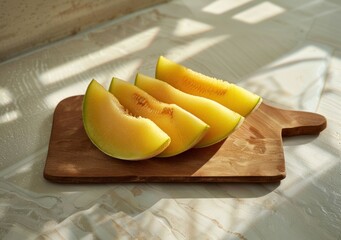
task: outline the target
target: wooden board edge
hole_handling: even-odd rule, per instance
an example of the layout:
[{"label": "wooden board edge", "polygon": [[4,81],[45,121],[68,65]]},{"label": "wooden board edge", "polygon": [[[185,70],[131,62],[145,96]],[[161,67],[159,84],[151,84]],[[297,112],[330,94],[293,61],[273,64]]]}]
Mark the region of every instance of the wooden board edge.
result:
[{"label": "wooden board edge", "polygon": [[286,177],[286,173],[284,172],[278,175],[268,176],[225,176],[212,177],[208,176],[203,177],[191,176],[180,176],[176,177],[172,176],[152,177],[146,176],[127,176],[117,177],[119,176],[111,177],[79,177],[75,178],[73,177],[59,176],[51,174],[44,172],[44,178],[51,182],[63,184],[85,184],[120,183],[270,183],[279,182]]}]

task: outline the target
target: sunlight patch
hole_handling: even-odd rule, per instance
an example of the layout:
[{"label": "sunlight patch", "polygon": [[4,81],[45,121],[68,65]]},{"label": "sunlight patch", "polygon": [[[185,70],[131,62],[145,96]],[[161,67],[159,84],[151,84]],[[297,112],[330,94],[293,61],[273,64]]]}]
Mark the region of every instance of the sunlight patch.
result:
[{"label": "sunlight patch", "polygon": [[222,14],[236,8],[245,4],[254,0],[228,0],[230,1],[222,0],[216,0],[203,8],[202,11],[218,15]]},{"label": "sunlight patch", "polygon": [[315,111],[318,105],[325,82],[327,72],[332,51],[330,47],[322,45],[312,44],[307,45],[302,45],[283,56],[257,72],[250,76],[245,84],[250,89],[268,100],[279,103],[291,108],[309,111]]},{"label": "sunlight patch", "polygon": [[12,95],[8,89],[4,88],[0,88],[0,105],[2,105],[3,106],[8,104],[12,102],[13,100],[13,99]]},{"label": "sunlight patch", "polygon": [[190,19],[185,18],[180,20],[179,20],[176,27],[174,31],[174,35],[177,36],[181,37],[193,35],[205,32],[211,30],[213,27],[211,25]]},{"label": "sunlight patch", "polygon": [[159,31],[159,27],[155,27],[142,32],[141,32],[119,42],[100,49],[100,50],[90,53],[87,55],[65,63],[49,70],[41,74],[39,78],[41,82],[45,85],[53,84],[64,80],[71,77],[112,61],[126,56],[146,48],[152,43]]},{"label": "sunlight patch", "polygon": [[280,14],[284,12],[286,10],[285,9],[273,3],[268,2],[264,2],[260,4],[248,9],[233,16],[233,19],[241,21],[250,24],[255,24],[275,16]]},{"label": "sunlight patch", "polygon": [[15,110],[7,112],[2,115],[0,115],[0,124],[7,123],[15,120],[19,118],[22,115],[17,111],[19,110]]}]

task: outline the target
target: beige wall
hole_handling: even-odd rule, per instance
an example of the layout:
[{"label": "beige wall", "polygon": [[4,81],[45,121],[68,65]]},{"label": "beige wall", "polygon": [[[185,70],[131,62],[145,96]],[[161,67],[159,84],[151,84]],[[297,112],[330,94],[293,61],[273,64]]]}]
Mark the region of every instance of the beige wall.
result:
[{"label": "beige wall", "polygon": [[0,0],[0,62],[33,48],[78,32],[94,25],[114,18],[158,3],[168,1],[166,0],[73,0]]}]

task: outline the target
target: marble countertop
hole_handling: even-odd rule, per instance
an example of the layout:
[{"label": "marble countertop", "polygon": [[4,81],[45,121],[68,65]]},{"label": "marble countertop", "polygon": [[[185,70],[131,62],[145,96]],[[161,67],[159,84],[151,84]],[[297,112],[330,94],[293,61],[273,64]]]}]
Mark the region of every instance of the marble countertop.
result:
[{"label": "marble countertop", "polygon": [[[0,65],[0,239],[174,239],[317,239],[341,239],[341,109],[339,105],[341,101],[341,2],[336,1],[274,1],[242,0],[238,1],[206,0],[194,1],[180,0],[166,3],[108,22],[90,30],[1,63]],[[53,111],[60,100],[73,95],[83,94],[91,79],[95,78],[104,85],[109,86],[112,75],[132,82],[137,71],[153,76],[156,60],[160,54],[200,72],[238,84],[262,96],[267,102],[287,108],[316,112],[325,116],[328,122],[327,128],[318,136],[304,136],[284,139],[284,150],[286,162],[286,178],[279,183],[264,184],[212,183],[115,184],[83,185],[72,184],[66,185],[48,182],[42,177],[52,124]]]}]

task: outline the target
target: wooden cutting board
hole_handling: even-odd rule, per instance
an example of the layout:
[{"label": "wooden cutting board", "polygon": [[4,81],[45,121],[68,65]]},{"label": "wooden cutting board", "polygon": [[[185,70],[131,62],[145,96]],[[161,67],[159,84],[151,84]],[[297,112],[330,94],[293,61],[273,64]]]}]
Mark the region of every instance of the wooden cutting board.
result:
[{"label": "wooden cutting board", "polygon": [[313,113],[279,109],[262,103],[257,110],[250,114],[239,128],[224,141],[209,147],[198,149],[191,149],[179,155],[168,158],[156,158],[140,161],[124,161],[107,156],[95,147],[89,139],[83,127],[82,118],[82,102],[83,96],[75,96],[62,100],[55,109],[48,153],[43,176],[48,180],[61,183],[97,183],[120,182],[275,182],[285,178],[285,163],[282,142],[282,137],[309,134],[319,134],[326,126],[326,120],[323,116]]}]

